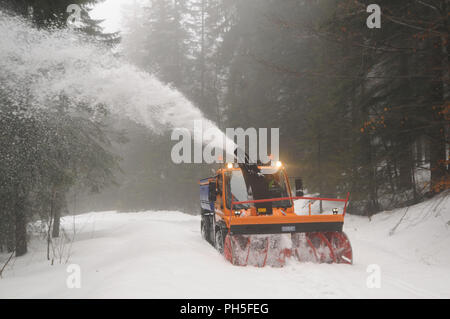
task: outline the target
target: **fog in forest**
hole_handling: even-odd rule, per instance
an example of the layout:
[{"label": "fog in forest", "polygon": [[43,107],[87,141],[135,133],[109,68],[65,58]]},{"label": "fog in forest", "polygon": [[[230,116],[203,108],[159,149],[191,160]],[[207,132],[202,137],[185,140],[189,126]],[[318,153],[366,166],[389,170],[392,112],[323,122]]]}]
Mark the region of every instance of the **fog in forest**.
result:
[{"label": "fog in forest", "polygon": [[[351,193],[350,214],[367,215],[420,202],[449,188],[449,7],[448,1],[429,0],[429,7],[418,1],[377,1],[383,9],[381,28],[368,28],[368,1],[250,0],[155,0],[123,1],[120,33],[107,33],[100,22],[89,16],[97,1],[65,0],[51,6],[52,1],[0,1],[0,249],[13,249],[12,233],[24,234],[28,223],[40,219],[58,223],[59,216],[95,211],[177,210],[191,214],[200,214],[197,180],[213,175],[219,164],[175,164],[171,158],[173,128],[186,128],[192,131],[194,120],[200,120],[219,135],[227,128],[280,128],[280,156],[291,178],[301,177],[308,193],[328,197],[344,197]],[[66,8],[71,3],[81,7],[80,24],[69,29]],[[16,235],[19,254],[26,236]]]}]

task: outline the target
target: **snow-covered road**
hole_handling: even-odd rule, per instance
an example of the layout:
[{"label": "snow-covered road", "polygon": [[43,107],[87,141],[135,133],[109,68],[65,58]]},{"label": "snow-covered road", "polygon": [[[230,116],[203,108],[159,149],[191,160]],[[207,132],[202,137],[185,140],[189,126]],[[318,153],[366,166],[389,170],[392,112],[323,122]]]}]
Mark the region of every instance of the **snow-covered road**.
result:
[{"label": "snow-covered road", "polygon": [[[63,225],[68,232],[75,227],[77,233],[73,245],[60,246],[63,264],[56,260],[53,267],[45,259],[45,248],[35,240],[28,255],[14,260],[8,267],[0,281],[0,298],[215,298],[429,298],[433,297],[450,298],[450,225],[450,198],[440,198],[411,207],[405,215],[405,209],[379,214],[370,220],[360,217],[348,216],[344,228],[352,242],[354,253],[354,265],[298,263],[292,260],[283,268],[273,268],[235,267],[230,264],[207,243],[201,239],[199,228],[199,217],[176,212],[119,213],[112,212],[94,213],[65,218]],[[69,275],[66,268],[70,264],[79,264],[81,272],[81,289],[68,289],[66,282]],[[367,288],[367,278],[372,274],[367,272],[369,265],[379,265],[381,288]],[[392,234],[388,235],[403,216],[405,216]],[[0,263],[6,259],[6,255],[0,255]],[[70,255],[68,265],[63,262]]]}]

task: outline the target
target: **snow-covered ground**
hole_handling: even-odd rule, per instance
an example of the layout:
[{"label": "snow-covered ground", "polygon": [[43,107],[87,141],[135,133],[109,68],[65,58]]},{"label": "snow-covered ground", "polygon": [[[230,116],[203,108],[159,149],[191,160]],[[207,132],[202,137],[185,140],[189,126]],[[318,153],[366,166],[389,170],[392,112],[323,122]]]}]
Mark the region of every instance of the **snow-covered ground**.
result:
[{"label": "snow-covered ground", "polygon": [[[232,266],[208,244],[201,239],[199,217],[168,211],[137,213],[118,213],[114,212],[94,213],[65,218],[63,224],[66,230],[76,229],[76,235],[72,246],[64,246],[62,265],[57,259],[52,267],[45,258],[45,245],[36,240],[32,242],[30,254],[11,261],[0,281],[0,298],[316,298],[450,298],[450,196],[442,196],[409,208],[378,214],[370,219],[348,215],[344,228],[352,242],[354,254],[354,265],[299,263],[291,259],[284,268],[261,268]],[[66,268],[71,264],[79,264],[81,272],[81,289],[68,289],[66,282],[69,275]],[[381,288],[367,288],[367,278],[375,274],[366,272],[374,269],[373,263],[379,266]],[[8,256],[0,254],[0,268]],[[68,264],[63,263],[68,256]]]}]

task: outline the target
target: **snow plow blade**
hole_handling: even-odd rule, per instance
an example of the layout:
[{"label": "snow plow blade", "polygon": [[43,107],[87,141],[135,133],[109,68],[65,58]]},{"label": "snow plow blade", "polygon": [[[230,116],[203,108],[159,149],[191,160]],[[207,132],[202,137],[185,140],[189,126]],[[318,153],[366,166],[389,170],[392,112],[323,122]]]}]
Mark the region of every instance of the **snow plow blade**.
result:
[{"label": "snow plow blade", "polygon": [[[295,200],[299,199],[333,201],[345,202],[344,212],[340,214],[306,215],[290,215],[284,214],[280,216],[256,216],[240,217],[238,212],[228,217],[227,224],[228,231],[224,239],[223,251],[225,258],[234,265],[263,267],[265,266],[280,267],[284,266],[288,258],[294,258],[300,262],[353,264],[352,248],[349,239],[342,230],[348,200],[299,197],[292,197],[288,200]],[[275,199],[237,202],[233,202],[231,206],[265,202],[286,200],[287,198]]]}]

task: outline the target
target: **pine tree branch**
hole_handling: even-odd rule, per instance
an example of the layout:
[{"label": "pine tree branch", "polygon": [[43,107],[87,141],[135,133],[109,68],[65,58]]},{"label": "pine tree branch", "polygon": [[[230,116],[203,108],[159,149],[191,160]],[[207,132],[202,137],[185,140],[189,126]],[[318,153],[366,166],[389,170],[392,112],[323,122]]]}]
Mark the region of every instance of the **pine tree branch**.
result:
[{"label": "pine tree branch", "polygon": [[420,0],[416,0],[417,3],[421,4],[430,8],[440,13],[439,7],[438,9],[437,7],[425,2]]}]

